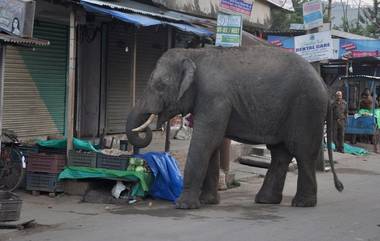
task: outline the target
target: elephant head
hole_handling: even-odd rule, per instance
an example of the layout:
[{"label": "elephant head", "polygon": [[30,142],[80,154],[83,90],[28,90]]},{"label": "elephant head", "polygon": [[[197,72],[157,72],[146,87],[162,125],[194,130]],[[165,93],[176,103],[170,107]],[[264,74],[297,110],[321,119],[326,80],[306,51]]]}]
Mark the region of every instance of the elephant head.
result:
[{"label": "elephant head", "polygon": [[128,139],[132,145],[142,148],[147,146],[151,142],[152,134],[149,125],[154,119],[158,115],[157,126],[159,129],[165,121],[169,120],[178,114],[186,114],[190,112],[193,105],[194,97],[194,89],[193,85],[196,66],[192,59],[181,51],[172,49],[166,52],[159,60],[151,75],[144,93],[139,99],[137,103],[128,116],[126,132]]}]

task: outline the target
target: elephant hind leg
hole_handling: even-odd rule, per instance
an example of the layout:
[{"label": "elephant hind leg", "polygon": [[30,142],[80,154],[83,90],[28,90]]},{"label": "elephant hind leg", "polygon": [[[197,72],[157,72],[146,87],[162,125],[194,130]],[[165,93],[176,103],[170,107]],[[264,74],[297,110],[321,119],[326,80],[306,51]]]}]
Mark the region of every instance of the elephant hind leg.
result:
[{"label": "elephant hind leg", "polygon": [[307,145],[309,146],[302,145],[301,151],[303,149],[302,153],[296,155],[297,162],[298,168],[297,191],[295,196],[292,201],[292,206],[299,207],[314,207],[317,203],[317,193],[316,170],[316,162],[318,158],[321,143],[315,143],[312,145]]},{"label": "elephant hind leg", "polygon": [[284,144],[279,144],[277,145],[268,145],[269,150],[270,148],[272,158],[271,159],[271,163],[266,175],[262,186],[255,198],[255,203],[274,204],[279,204],[282,200],[282,193],[289,164],[293,156],[289,152]]},{"label": "elephant hind leg", "polygon": [[220,200],[220,198],[218,192],[219,173],[220,153],[220,149],[218,148],[219,149],[215,150],[210,160],[208,167],[206,176],[201,190],[200,199],[201,204],[218,204]]}]

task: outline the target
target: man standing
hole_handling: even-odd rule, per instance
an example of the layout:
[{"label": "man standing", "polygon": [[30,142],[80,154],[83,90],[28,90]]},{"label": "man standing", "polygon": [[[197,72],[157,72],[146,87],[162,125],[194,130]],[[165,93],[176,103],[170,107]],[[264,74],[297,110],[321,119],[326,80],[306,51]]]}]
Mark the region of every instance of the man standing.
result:
[{"label": "man standing", "polygon": [[348,113],[347,107],[347,103],[343,100],[341,91],[337,91],[336,93],[336,97],[335,101],[333,105],[333,114],[334,124],[333,122],[334,130],[334,142],[336,146],[336,150],[339,152],[344,153],[344,147],[343,149],[344,142],[345,126]]}]

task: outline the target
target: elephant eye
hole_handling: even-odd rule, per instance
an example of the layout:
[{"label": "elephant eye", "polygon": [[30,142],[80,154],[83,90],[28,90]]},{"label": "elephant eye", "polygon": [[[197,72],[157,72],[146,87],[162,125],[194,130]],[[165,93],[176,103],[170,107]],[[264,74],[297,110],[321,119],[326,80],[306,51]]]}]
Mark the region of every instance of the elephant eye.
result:
[{"label": "elephant eye", "polygon": [[156,82],[158,83],[155,83],[154,88],[159,91],[163,91],[165,88],[166,87],[164,83],[160,82]]}]

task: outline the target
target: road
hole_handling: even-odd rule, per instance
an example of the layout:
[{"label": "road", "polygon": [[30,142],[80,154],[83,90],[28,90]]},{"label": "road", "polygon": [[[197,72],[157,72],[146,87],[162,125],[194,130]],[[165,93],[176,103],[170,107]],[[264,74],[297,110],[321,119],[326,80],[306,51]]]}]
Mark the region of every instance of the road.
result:
[{"label": "road", "polygon": [[342,194],[335,190],[331,173],[318,173],[318,206],[313,208],[296,208],[290,207],[291,199],[295,192],[296,186],[296,173],[288,173],[284,194],[283,202],[279,205],[261,205],[253,203],[254,196],[261,184],[263,179],[254,174],[252,168],[233,163],[233,168],[239,175],[241,186],[221,193],[223,198],[221,204],[214,206],[206,206],[198,210],[185,211],[174,209],[172,204],[163,201],[149,200],[130,205],[119,206],[100,204],[78,203],[79,198],[66,196],[54,199],[50,199],[44,196],[34,197],[24,194],[23,219],[34,218],[41,225],[24,231],[0,232],[0,240],[14,240],[37,241],[51,240],[90,241],[118,240],[143,241],[175,241],[245,241],[249,240],[272,241],[371,241],[380,240],[380,155],[370,155],[366,157],[356,157],[346,154],[338,156],[337,166],[340,178],[346,187]]}]

